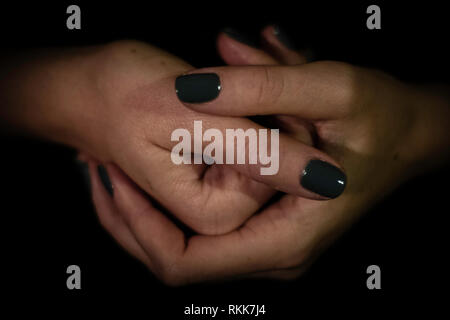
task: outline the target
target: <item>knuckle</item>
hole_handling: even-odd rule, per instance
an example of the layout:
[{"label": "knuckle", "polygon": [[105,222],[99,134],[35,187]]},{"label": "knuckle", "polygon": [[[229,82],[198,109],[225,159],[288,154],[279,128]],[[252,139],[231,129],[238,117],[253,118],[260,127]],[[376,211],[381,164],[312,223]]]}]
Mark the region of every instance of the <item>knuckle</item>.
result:
[{"label": "knuckle", "polygon": [[255,75],[256,79],[260,79],[258,83],[256,102],[260,105],[261,104],[276,104],[279,99],[284,91],[285,83],[284,79],[283,74],[277,71],[273,68],[267,67],[261,67]]},{"label": "knuckle", "polygon": [[116,65],[125,61],[129,60],[130,52],[139,46],[139,47],[143,46],[138,41],[128,40],[117,40],[119,41],[114,41],[102,46],[98,52],[97,62],[97,66],[102,72],[106,72],[109,76],[115,73],[111,70],[108,69],[113,65]]},{"label": "knuckle", "polygon": [[331,94],[330,98],[336,107],[338,113],[343,116],[347,115],[353,112],[357,107],[361,106],[362,86],[361,72],[359,72],[359,68],[347,63],[332,61],[323,61],[321,64],[327,74],[332,76],[331,82],[328,84],[332,87],[330,89]]},{"label": "knuckle", "polygon": [[340,85],[338,88],[337,96],[336,98],[340,105],[343,107],[344,111],[351,111],[357,104],[359,93],[358,87],[358,83],[355,72],[349,71],[341,75],[340,81]]}]

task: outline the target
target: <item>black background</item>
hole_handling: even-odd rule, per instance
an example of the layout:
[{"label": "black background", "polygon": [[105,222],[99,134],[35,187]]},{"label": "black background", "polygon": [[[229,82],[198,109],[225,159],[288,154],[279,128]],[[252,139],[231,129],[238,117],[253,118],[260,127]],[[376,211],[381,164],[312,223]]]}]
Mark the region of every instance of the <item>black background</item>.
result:
[{"label": "black background", "polygon": [[[445,168],[420,176],[401,187],[372,210],[317,261],[306,275],[294,282],[248,281],[169,288],[161,284],[137,261],[124,252],[100,226],[95,215],[88,190],[74,160],[75,151],[45,142],[2,135],[0,165],[2,169],[1,198],[2,270],[1,289],[8,297],[3,307],[11,307],[16,312],[56,311],[62,306],[65,311],[57,313],[62,316],[96,305],[102,312],[141,311],[143,317],[153,319],[170,317],[183,318],[184,307],[193,304],[225,307],[229,304],[264,304],[267,312],[263,318],[289,319],[312,315],[352,316],[364,319],[374,315],[430,313],[444,306],[447,299],[447,224],[443,221],[449,212],[448,193],[449,169]],[[448,12],[441,5],[428,1],[414,4],[410,2],[330,2],[283,1],[247,3],[243,2],[211,1],[200,4],[148,1],[134,3],[130,1],[118,2],[59,1],[54,3],[41,2],[0,4],[0,41],[4,47],[20,48],[95,44],[118,39],[131,38],[146,41],[174,53],[197,67],[223,65],[214,47],[216,34],[222,27],[231,26],[255,35],[267,23],[279,23],[287,29],[298,45],[310,44],[320,59],[333,59],[382,69],[405,81],[422,83],[447,82],[450,69]],[[80,265],[82,272],[82,289],[70,291],[66,288],[66,267],[72,264]],[[81,5],[82,30],[66,30],[66,7],[71,4]],[[369,291],[366,287],[366,267],[372,264],[380,265],[382,273],[382,289]],[[382,14],[382,30],[366,29],[366,7],[371,4],[379,4]]]}]

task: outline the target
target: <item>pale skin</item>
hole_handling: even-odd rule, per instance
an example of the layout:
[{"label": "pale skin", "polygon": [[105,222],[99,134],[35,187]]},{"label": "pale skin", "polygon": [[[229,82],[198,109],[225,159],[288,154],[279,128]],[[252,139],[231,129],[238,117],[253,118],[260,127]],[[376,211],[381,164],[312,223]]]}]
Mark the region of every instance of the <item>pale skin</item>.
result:
[{"label": "pale skin", "polygon": [[[246,46],[221,34],[218,40],[219,52],[227,63],[236,66],[197,70],[193,72],[214,72],[220,76],[223,88],[218,98],[208,103],[187,107],[204,114],[194,115],[206,119],[206,113],[220,116],[219,120],[228,125],[229,116],[240,117],[252,115],[284,115],[276,118],[292,139],[303,141],[302,147],[313,141],[304,127],[311,126],[316,137],[316,147],[345,168],[348,178],[348,187],[337,200],[319,201],[291,191],[289,185],[279,189],[288,193],[256,215],[252,215],[274,192],[270,181],[255,182],[245,176],[245,183],[254,183],[262,195],[247,214],[239,228],[222,235],[196,235],[187,239],[182,231],[154,206],[141,189],[155,197],[155,188],[147,188],[126,164],[139,161],[134,152],[123,152],[128,146],[120,145],[125,159],[106,157],[87,141],[81,142],[60,141],[74,146],[90,154],[85,158],[89,163],[94,201],[102,224],[123,247],[147,265],[152,272],[167,284],[174,285],[231,277],[252,276],[290,278],[298,276],[309,266],[316,256],[344,231],[359,216],[381,197],[409,178],[448,161],[449,139],[448,131],[449,105],[448,97],[430,90],[405,84],[383,73],[336,62],[305,63],[303,56],[284,47],[274,38],[269,26],[262,33],[272,54]],[[97,123],[90,132],[100,128],[113,131],[114,126],[103,119],[110,113],[87,114],[65,117],[78,124],[80,117],[85,117],[84,124]],[[114,197],[110,196],[102,186],[96,172],[96,164],[105,162],[114,190]],[[167,79],[173,82],[173,76],[186,72],[190,66],[175,67]],[[134,90],[115,86],[111,93],[129,92]],[[112,149],[114,144],[102,141],[98,146]],[[232,118],[232,127],[247,119]],[[226,175],[234,175],[236,171],[234,166],[226,171]],[[113,141],[122,141],[126,137],[116,134]],[[123,79],[99,84],[121,84]],[[164,91],[164,84],[159,84],[154,92]],[[135,78],[139,81],[139,76],[128,71],[128,66],[122,66]],[[126,119],[128,110],[116,119]],[[73,132],[85,132],[85,128]],[[286,156],[280,149],[280,157]],[[165,161],[155,162],[163,166]],[[134,85],[126,81],[125,86]],[[162,184],[153,185],[163,188]]]}]

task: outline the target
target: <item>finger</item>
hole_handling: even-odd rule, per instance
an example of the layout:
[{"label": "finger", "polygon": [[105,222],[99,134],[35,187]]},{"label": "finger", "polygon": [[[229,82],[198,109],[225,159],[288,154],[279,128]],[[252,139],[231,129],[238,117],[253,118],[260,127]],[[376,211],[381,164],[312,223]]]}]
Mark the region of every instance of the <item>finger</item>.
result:
[{"label": "finger", "polygon": [[89,163],[89,170],[91,179],[92,195],[93,200],[99,220],[102,225],[122,247],[135,257],[147,265],[151,267],[151,262],[145,252],[136,240],[123,219],[121,213],[120,215],[111,197],[103,185],[99,177],[98,170],[98,163],[92,160]]},{"label": "finger", "polygon": [[238,32],[232,29],[226,29],[218,35],[216,44],[218,52],[222,59],[229,65],[277,65],[279,62],[263,50],[256,47]]},{"label": "finger", "polygon": [[280,26],[271,25],[266,27],[262,30],[261,35],[264,41],[266,48],[281,64],[292,65],[303,64],[308,62],[307,52],[298,50],[294,45],[293,41],[289,37],[285,31]]},{"label": "finger", "polygon": [[348,72],[343,65],[318,62],[297,66],[258,66],[222,67],[201,69],[177,78],[175,85],[178,97],[185,105],[194,110],[201,112],[220,115],[237,116],[280,114],[293,115],[310,120],[320,120],[331,119],[344,115],[352,98],[352,92],[346,89],[351,79]]}]

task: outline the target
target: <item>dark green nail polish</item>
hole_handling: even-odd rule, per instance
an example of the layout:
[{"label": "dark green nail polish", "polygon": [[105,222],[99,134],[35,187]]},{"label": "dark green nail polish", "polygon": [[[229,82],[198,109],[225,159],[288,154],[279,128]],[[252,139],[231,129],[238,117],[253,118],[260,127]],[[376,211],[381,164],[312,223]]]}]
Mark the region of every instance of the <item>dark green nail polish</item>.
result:
[{"label": "dark green nail polish", "polygon": [[257,48],[258,48],[258,44],[248,36],[247,35],[232,28],[225,28],[221,31],[223,32],[229,36],[231,38],[237,41],[252,47]]},{"label": "dark green nail polish", "polygon": [[300,183],[304,188],[327,198],[336,198],[344,191],[346,184],[346,175],[338,168],[326,162],[319,160],[311,160],[305,168],[301,177],[300,178]]},{"label": "dark green nail polish", "polygon": [[194,74],[183,75],[176,78],[175,87],[178,98],[183,102],[190,103],[201,103],[210,101],[215,99],[219,95],[221,88],[220,78],[217,74],[213,73],[200,73]]},{"label": "dark green nail polish", "polygon": [[98,165],[98,167],[97,168],[100,179],[104,187],[111,196],[113,196],[113,187],[109,178],[107,171],[103,165]]}]

